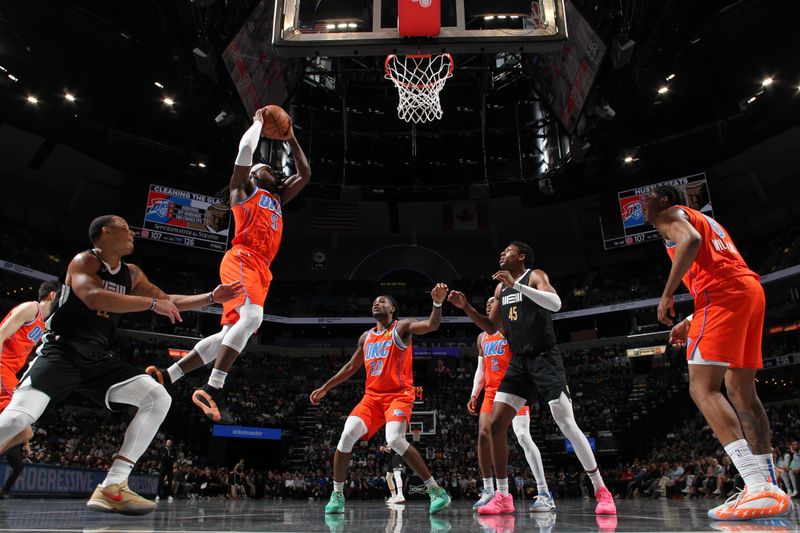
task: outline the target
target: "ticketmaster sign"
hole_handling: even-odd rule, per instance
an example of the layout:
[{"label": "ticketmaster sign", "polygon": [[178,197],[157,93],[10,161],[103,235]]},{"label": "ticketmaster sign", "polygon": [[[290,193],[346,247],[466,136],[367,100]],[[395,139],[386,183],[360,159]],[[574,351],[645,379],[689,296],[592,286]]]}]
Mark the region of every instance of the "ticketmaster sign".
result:
[{"label": "ticketmaster sign", "polygon": [[277,428],[266,428],[222,425],[218,424],[214,424],[213,428],[212,435],[216,437],[238,438],[268,440],[281,440],[282,434],[282,430]]}]

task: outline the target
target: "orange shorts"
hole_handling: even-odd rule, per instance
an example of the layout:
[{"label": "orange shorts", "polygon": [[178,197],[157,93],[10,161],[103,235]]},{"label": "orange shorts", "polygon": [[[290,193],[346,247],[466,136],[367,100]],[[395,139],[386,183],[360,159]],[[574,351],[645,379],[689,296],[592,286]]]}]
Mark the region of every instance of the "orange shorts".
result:
[{"label": "orange shorts", "polygon": [[687,341],[687,361],[691,364],[705,364],[754,369],[762,368],[762,332],[764,324],[765,306],[765,298],[763,289],[757,279],[751,276],[739,276],[707,289],[695,296],[695,307]]},{"label": "orange shorts", "polygon": [[268,263],[246,247],[235,246],[226,252],[220,265],[220,279],[223,284],[227,284],[237,281],[241,281],[243,286],[243,293],[238,297],[223,303],[223,313],[221,321],[221,325],[231,325],[237,322],[239,318],[237,308],[249,300],[250,303],[263,306],[265,301],[272,278]]},{"label": "orange shorts", "polygon": [[[491,413],[493,409],[494,399],[498,390],[484,390],[484,397],[481,406],[480,413]],[[530,410],[528,405],[524,405],[517,413],[516,416],[520,416],[529,415]]]},{"label": "orange shorts", "polygon": [[18,384],[18,380],[15,374],[9,372],[3,371],[0,374],[0,413],[7,407],[11,400],[13,392]]},{"label": "orange shorts", "polygon": [[412,411],[414,395],[405,393],[393,394],[373,394],[367,393],[351,412],[349,416],[355,416],[362,419],[368,430],[361,440],[369,440],[382,426],[391,421],[404,421],[409,424]]}]

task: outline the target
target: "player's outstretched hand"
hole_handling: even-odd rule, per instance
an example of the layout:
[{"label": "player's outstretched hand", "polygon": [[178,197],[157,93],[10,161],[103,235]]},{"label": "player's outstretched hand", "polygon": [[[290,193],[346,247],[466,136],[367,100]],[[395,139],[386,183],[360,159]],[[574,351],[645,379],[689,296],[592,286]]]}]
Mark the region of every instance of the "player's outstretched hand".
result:
[{"label": "player's outstretched hand", "polygon": [[242,293],[243,289],[241,281],[236,281],[229,284],[222,284],[217,286],[212,292],[212,298],[215,303],[223,303],[232,299],[238,296]]},{"label": "player's outstretched hand", "polygon": [[509,272],[504,270],[500,270],[493,275],[492,279],[501,283],[506,287],[510,288],[514,286],[515,280]]},{"label": "player's outstretched hand", "polygon": [[323,386],[311,392],[310,397],[310,401],[313,405],[317,405],[320,401],[327,393]]},{"label": "player's outstretched hand", "polygon": [[449,303],[459,309],[464,309],[467,303],[466,296],[462,293],[455,290],[451,290],[447,299]]},{"label": "player's outstretched hand", "polygon": [[476,396],[472,396],[467,404],[467,409],[470,415],[477,416],[478,414],[476,409],[477,405],[477,398]]},{"label": "player's outstretched hand", "polygon": [[433,290],[431,292],[431,296],[434,302],[438,304],[444,302],[448,292],[448,286],[443,283],[437,283]]},{"label": "player's outstretched hand", "polygon": [[153,312],[160,315],[165,316],[169,319],[171,323],[182,322],[182,318],[178,309],[172,301],[168,299],[157,299],[155,307],[153,308]]},{"label": "player's outstretched hand", "polygon": [[674,326],[671,330],[669,340],[669,344],[679,348],[686,346],[689,331],[691,323],[687,320],[683,320]]}]

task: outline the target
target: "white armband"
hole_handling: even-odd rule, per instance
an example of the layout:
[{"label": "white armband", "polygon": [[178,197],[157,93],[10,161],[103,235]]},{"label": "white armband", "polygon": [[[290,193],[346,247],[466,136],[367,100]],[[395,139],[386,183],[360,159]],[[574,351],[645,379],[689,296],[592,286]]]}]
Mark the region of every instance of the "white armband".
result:
[{"label": "white armband", "polygon": [[562,303],[559,296],[557,294],[546,291],[542,291],[515,281],[513,288],[542,307],[552,312],[557,312],[561,307]]},{"label": "white armband", "polygon": [[473,396],[477,397],[483,387],[484,381],[484,376],[485,372],[484,370],[483,359],[479,356],[478,360],[478,364],[476,370],[473,382],[473,387],[471,393],[471,397]]},{"label": "white armband", "polygon": [[245,132],[240,141],[238,154],[235,160],[235,164],[239,166],[250,167],[252,164],[253,155],[260,139],[262,124],[260,121],[255,121],[251,127]]},{"label": "white armband", "polygon": [[693,314],[691,314],[687,316],[684,320],[691,322],[693,318]]}]

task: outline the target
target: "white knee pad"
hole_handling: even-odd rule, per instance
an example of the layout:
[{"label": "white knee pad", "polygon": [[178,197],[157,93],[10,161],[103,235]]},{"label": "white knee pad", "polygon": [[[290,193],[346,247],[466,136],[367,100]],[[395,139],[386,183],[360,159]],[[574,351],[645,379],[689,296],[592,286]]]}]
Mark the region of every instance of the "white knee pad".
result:
[{"label": "white knee pad", "polygon": [[337,447],[338,450],[343,453],[351,453],[355,444],[362,436],[366,434],[368,430],[365,424],[361,418],[354,416],[349,416],[347,419]]},{"label": "white knee pad", "polygon": [[220,332],[202,339],[196,344],[194,348],[197,352],[205,364],[214,361],[218,355],[221,344],[223,339],[230,328],[230,325],[225,325]]},{"label": "white knee pad", "polygon": [[520,443],[524,437],[530,438],[530,415],[516,415],[512,420],[512,427],[515,435]]},{"label": "white knee pad", "polygon": [[386,424],[385,430],[387,442],[393,451],[402,456],[403,456],[410,446],[410,443],[406,440],[405,435],[406,423],[398,421],[391,421]]},{"label": "white knee pad", "polygon": [[106,395],[106,403],[120,403],[130,405],[160,414],[165,417],[172,403],[172,398],[163,386],[148,376],[144,374],[124,382],[113,385],[109,389]]},{"label": "white knee pad", "polygon": [[502,392],[498,392],[493,400],[496,402],[500,402],[508,405],[512,407],[515,411],[519,411],[528,401],[524,398],[513,394]]},{"label": "white knee pad", "polygon": [[263,320],[263,306],[246,303],[238,308],[239,315],[239,319],[223,337],[221,344],[235,350],[239,353],[241,353],[250,337],[260,326]]}]

